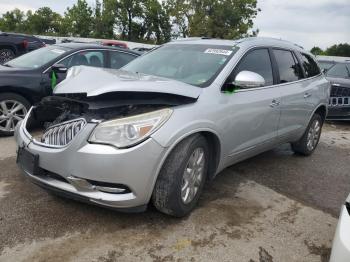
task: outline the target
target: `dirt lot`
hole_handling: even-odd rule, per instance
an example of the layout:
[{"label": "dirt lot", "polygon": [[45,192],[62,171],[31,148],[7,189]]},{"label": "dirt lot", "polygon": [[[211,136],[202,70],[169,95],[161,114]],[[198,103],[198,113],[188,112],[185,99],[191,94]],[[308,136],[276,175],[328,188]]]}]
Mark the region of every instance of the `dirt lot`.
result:
[{"label": "dirt lot", "polygon": [[199,206],[188,218],[176,219],[160,214],[152,209],[140,214],[124,214],[52,196],[29,182],[21,175],[15,163],[15,145],[11,138],[0,138],[0,261],[182,261],[235,261],[252,262],[293,261],[328,261],[332,241],[341,205],[350,191],[350,124],[334,123],[325,126],[320,145],[313,156],[306,158],[294,155],[288,145],[260,155],[225,170],[212,183],[207,185]]}]

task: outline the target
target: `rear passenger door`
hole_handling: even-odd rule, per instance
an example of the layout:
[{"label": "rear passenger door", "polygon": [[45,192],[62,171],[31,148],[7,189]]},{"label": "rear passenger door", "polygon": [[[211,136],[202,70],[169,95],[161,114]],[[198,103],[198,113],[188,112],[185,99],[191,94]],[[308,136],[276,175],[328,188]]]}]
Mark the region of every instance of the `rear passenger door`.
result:
[{"label": "rear passenger door", "polygon": [[307,81],[299,81],[305,78],[303,70],[296,53],[290,50],[282,49],[277,49],[273,48],[273,53],[277,74],[278,84],[281,95],[281,101],[280,105],[281,115],[278,128],[279,139],[285,141],[297,139],[299,135],[306,123],[314,107],[309,101],[309,100],[313,93],[312,83]]}]

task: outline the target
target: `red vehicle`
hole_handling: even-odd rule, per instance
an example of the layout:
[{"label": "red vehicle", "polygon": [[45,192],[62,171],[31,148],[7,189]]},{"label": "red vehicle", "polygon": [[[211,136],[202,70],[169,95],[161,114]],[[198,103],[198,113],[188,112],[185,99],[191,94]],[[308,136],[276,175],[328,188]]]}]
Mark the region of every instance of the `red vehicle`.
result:
[{"label": "red vehicle", "polygon": [[127,43],[126,45],[125,43],[113,40],[103,40],[102,39],[101,44],[105,46],[110,46],[122,48],[128,49]]}]

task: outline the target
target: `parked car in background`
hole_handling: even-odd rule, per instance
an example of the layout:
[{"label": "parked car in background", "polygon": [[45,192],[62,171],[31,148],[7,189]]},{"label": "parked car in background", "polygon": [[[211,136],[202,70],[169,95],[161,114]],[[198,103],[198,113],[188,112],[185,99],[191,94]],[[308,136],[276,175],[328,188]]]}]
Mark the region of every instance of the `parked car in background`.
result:
[{"label": "parked car in background", "polygon": [[335,236],[333,241],[333,245],[331,255],[330,262],[348,262],[350,257],[350,201],[350,195],[349,195],[346,201],[341,210],[341,211],[336,231]]},{"label": "parked car in background", "polygon": [[144,53],[151,51],[153,48],[138,47],[134,48],[132,50]]},{"label": "parked car in background", "polygon": [[45,45],[51,45],[56,44],[56,39],[52,38],[53,39],[43,38],[39,38],[41,41],[45,43]]},{"label": "parked car in background", "polygon": [[329,109],[327,119],[332,120],[350,120],[350,62],[334,62],[334,65],[328,69],[325,73],[326,77],[331,83],[331,88],[329,104]]},{"label": "parked car in background", "polygon": [[334,64],[341,62],[350,62],[350,57],[345,57],[333,56],[329,56],[317,55],[316,58],[321,68],[327,70],[331,68]]},{"label": "parked car in background", "polygon": [[99,42],[101,45],[108,46],[123,48],[128,49],[128,48],[127,44],[119,41],[113,40],[103,40]]},{"label": "parked car in background", "polygon": [[0,32],[0,65],[16,57],[39,48],[45,46],[45,43],[38,38],[37,37],[23,34],[9,33]]},{"label": "parked car in background", "polygon": [[42,97],[50,95],[56,84],[65,79],[67,70],[71,67],[81,65],[118,69],[139,56],[139,53],[129,50],[110,47],[105,47],[98,45],[70,43],[71,44],[61,44],[48,46],[29,53],[9,61],[0,67],[0,135],[9,135],[13,134],[15,126],[25,115],[33,103],[40,101]]},{"label": "parked car in background", "polygon": [[[67,79],[54,90],[55,96],[45,98],[31,109],[24,120],[17,126],[15,135],[18,147],[18,164],[25,176],[44,188],[73,198],[111,208],[136,211],[144,211],[150,201],[160,212],[179,217],[189,214],[196,206],[206,181],[212,179],[226,167],[284,143],[291,143],[294,152],[304,155],[312,155],[318,144],[323,123],[326,116],[330,85],[321,72],[312,55],[296,45],[284,41],[266,38],[248,38],[239,40],[189,39],[171,42],[141,56],[119,70],[111,70],[80,66],[72,69]],[[34,131],[29,128],[32,122],[38,123]]]}]

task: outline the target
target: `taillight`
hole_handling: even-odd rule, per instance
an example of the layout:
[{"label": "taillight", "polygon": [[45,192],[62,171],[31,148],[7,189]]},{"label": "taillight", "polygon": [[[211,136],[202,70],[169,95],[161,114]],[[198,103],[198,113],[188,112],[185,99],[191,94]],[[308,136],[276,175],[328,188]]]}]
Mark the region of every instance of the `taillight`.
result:
[{"label": "taillight", "polygon": [[23,46],[26,50],[28,46],[28,41],[26,40],[24,40],[23,42]]}]

